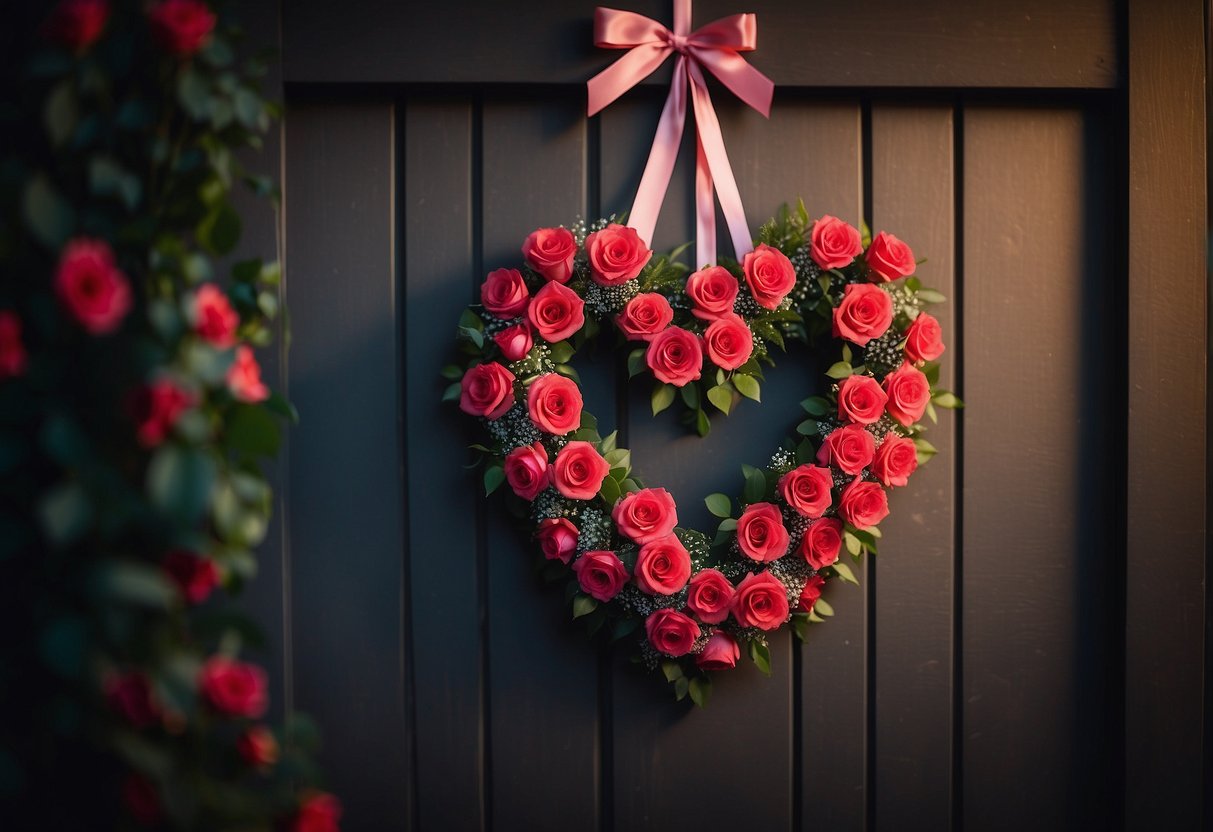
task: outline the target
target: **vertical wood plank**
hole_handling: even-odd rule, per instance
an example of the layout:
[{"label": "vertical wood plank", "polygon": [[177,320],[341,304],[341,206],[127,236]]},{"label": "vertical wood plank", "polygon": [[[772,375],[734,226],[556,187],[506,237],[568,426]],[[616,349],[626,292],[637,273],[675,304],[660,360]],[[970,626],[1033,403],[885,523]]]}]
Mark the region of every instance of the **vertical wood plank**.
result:
[{"label": "vertical wood plank", "polygon": [[[594,829],[598,813],[598,724],[597,719],[598,673],[596,653],[572,617],[561,593],[541,583],[534,568],[535,546],[519,534],[501,506],[492,501],[488,507],[487,569],[491,691],[492,816],[494,828],[507,829],[527,818],[527,829]],[[483,104],[483,270],[517,265],[525,236],[537,227],[570,223],[586,211],[586,124],[582,100],[493,99]]]},{"label": "vertical wood plank", "polygon": [[[874,830],[902,830],[908,817],[921,829],[949,830],[952,811],[952,679],[953,527],[955,520],[955,422],[950,412],[940,410],[940,425],[931,427],[929,438],[941,454],[915,474],[908,486],[891,496],[892,515],[884,522],[881,552],[869,572],[876,571],[873,645],[875,696]],[[884,229],[910,244],[918,258],[928,258],[916,272],[924,284],[954,298],[953,120],[951,107],[874,103],[871,114],[873,234]],[[941,357],[940,385],[954,390],[958,337],[953,302],[928,309],[941,322],[949,350]]]},{"label": "vertical wood plank", "polygon": [[291,595],[296,702],[328,728],[322,757],[331,787],[345,801],[347,829],[402,828],[407,824],[407,784],[410,778],[403,667],[406,649],[402,635],[403,539],[399,381],[394,249],[394,112],[390,102],[300,104],[289,109],[286,122],[286,212],[290,225],[285,278],[292,315],[293,344],[289,369],[291,394],[302,416],[294,435],[288,482],[292,504],[289,529],[292,550]]},{"label": "vertical wood plank", "polygon": [[1200,828],[1210,751],[1202,748],[1202,720],[1210,720],[1205,680],[1207,503],[1207,243],[1205,51],[1208,23],[1201,2],[1150,3],[1134,0],[1128,4],[1129,284],[1127,567],[1125,666],[1125,825],[1128,830]]},{"label": "vertical wood plank", "polygon": [[438,101],[407,101],[403,120],[405,304],[406,416],[410,606],[416,695],[417,821],[421,829],[478,830],[484,825],[483,785],[481,637],[478,617],[473,613],[478,584],[475,478],[455,462],[466,457],[467,434],[447,403],[440,403],[438,369],[451,358],[450,332],[461,308],[473,297],[473,108],[470,100],[455,97]]},{"label": "vertical wood plank", "polygon": [[1108,718],[1113,669],[1115,530],[1108,524],[1118,479],[1116,333],[1113,327],[1108,132],[1103,120],[1077,109],[967,108],[964,113],[964,358],[962,386],[966,399],[963,474],[963,791],[965,828],[986,830],[1104,828],[1112,826],[1114,794],[1104,794],[1115,746]]}]

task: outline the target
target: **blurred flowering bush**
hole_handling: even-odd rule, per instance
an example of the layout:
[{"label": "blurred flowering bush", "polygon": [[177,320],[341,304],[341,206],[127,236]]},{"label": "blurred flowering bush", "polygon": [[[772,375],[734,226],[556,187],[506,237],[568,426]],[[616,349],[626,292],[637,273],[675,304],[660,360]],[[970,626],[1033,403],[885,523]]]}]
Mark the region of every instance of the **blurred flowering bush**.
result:
[{"label": "blurred flowering bush", "polygon": [[221,597],[254,575],[256,547],[266,534],[272,500],[260,466],[277,454],[281,425],[294,417],[290,405],[265,385],[254,349],[270,345],[279,308],[277,261],[228,260],[241,234],[241,218],[230,199],[234,188],[248,186],[276,202],[274,183],[244,172],[238,156],[258,148],[277,111],[258,91],[264,62],[248,56],[227,10],[196,0],[68,0],[19,15],[0,96],[0,270],[0,624],[5,646],[0,656],[0,798],[36,828],[335,829],[340,810],[335,798],[314,789],[313,732],[298,718],[279,731],[263,723],[270,697],[263,669],[239,657],[256,629]]}]

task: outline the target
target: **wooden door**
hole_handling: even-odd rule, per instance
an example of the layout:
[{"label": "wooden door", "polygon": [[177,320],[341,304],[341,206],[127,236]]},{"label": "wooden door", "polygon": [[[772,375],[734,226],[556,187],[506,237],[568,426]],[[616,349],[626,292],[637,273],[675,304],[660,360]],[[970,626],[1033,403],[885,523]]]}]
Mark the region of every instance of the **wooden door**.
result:
[{"label": "wooden door", "polygon": [[[301,708],[320,719],[331,786],[344,798],[349,829],[522,829],[1021,830],[1202,828],[1208,797],[1206,698],[1206,378],[1204,20],[1199,2],[765,2],[700,0],[696,24],[736,11],[757,11],[760,47],[751,60],[778,84],[769,123],[720,92],[714,98],[752,225],[789,200],[899,234],[929,259],[919,274],[951,299],[940,314],[950,339],[942,379],[969,403],[931,433],[942,453],[894,500],[880,559],[827,596],[838,613],[802,646],[780,636],[770,679],[748,667],[719,681],[710,709],[690,710],[612,653],[590,647],[560,601],[534,577],[528,545],[461,467],[470,434],[439,397],[455,319],[489,269],[513,263],[528,230],[629,207],[669,79],[667,69],[593,119],[584,118],[584,80],[616,56],[591,46],[592,4],[471,0],[431,4],[299,1],[254,10],[261,32],[280,32],[286,121],[267,163],[281,166],[291,345],[276,367],[303,417],[282,464],[279,521],[252,602],[284,649],[276,662],[283,708]],[[771,374],[765,402],[718,421],[708,440],[687,437],[672,419],[649,417],[646,391],[630,388],[615,356],[601,356],[582,369],[590,409],[617,427],[649,479],[672,488],[691,523],[707,527],[701,496],[734,489],[740,462],[765,459],[786,432],[814,374],[810,356],[795,353]],[[690,145],[677,166],[654,246],[667,249],[693,236]],[[664,21],[666,2],[638,0],[623,5]]]}]

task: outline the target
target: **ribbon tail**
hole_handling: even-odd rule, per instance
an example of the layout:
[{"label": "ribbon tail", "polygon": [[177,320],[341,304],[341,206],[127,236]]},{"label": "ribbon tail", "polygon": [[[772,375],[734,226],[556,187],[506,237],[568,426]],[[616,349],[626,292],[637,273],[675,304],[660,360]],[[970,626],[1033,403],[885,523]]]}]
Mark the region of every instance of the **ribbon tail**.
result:
[{"label": "ribbon tail", "polygon": [[710,174],[715,181],[715,186],[733,244],[735,258],[740,260],[754,248],[746,219],[743,205],[727,155],[723,138],[702,73],[692,64],[689,68],[692,101],[695,113],[698,134]]},{"label": "ribbon tail", "polygon": [[680,55],[674,70],[674,77],[662,112],[653,143],[628,220],[628,226],[636,230],[643,241],[651,248],[655,226],[673,171],[685,123],[686,113],[687,60]]},{"label": "ribbon tail", "polygon": [[694,269],[716,265],[716,238],[715,205],[713,195],[713,179],[701,137],[697,130],[696,153],[696,243]]}]

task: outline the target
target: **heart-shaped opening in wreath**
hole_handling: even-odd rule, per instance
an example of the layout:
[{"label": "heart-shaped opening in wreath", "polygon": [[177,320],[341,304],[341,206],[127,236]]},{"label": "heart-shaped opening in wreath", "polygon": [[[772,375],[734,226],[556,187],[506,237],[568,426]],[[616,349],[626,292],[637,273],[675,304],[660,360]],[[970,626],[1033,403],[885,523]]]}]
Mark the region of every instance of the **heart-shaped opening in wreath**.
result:
[{"label": "heart-shaped opening in wreath", "polygon": [[[767,635],[788,623],[803,639],[809,624],[832,614],[820,591],[827,579],[856,580],[847,562],[877,551],[889,495],[935,452],[922,436],[937,407],[960,406],[953,394],[933,388],[944,348],[938,322],[923,307],[944,299],[914,278],[916,263],[909,246],[884,231],[874,237],[828,214],[812,222],[802,204],[763,225],[759,243],[742,261],[692,270],[669,256],[654,256],[633,229],[608,221],[536,230],[522,244],[523,266],[493,270],[482,285],[481,302],[465,310],[459,328],[463,361],[443,370],[453,382],[445,394],[486,426],[488,439],[472,446],[485,456],[485,492],[505,491],[510,508],[531,529],[548,579],[564,583],[574,618],[613,639],[635,638],[643,665],[661,669],[678,693],[703,705],[710,692],[709,672],[734,667],[744,651],[769,672]],[[630,384],[651,383],[648,405],[642,409],[629,394],[629,422],[656,416],[675,430],[667,410],[681,411],[681,432],[646,444],[642,459],[603,429],[588,407],[574,357],[594,350],[625,356]],[[702,442],[716,424],[727,435],[693,455],[695,466],[671,477],[683,497],[713,488],[696,512],[675,501],[668,484],[643,482],[687,441]],[[745,423],[729,418],[742,407],[773,436],[768,452],[742,466],[739,489],[728,487],[732,464],[715,465],[736,436],[756,447]],[[788,408],[802,411],[791,435],[786,437]],[[604,427],[617,419],[602,413]]]}]

